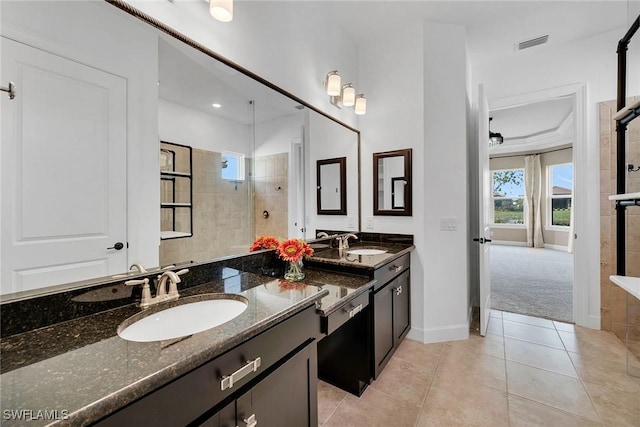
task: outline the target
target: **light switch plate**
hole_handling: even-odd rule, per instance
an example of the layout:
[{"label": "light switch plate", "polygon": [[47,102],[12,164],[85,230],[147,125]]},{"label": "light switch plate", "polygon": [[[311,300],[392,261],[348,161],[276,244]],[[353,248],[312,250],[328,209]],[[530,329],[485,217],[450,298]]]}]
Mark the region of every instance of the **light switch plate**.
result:
[{"label": "light switch plate", "polygon": [[455,217],[442,217],[440,223],[441,232],[442,231],[456,231],[457,229],[457,218]]},{"label": "light switch plate", "polygon": [[348,217],[347,222],[347,228],[350,229],[355,229],[356,227],[356,222],[354,217]]},{"label": "light switch plate", "polygon": [[372,230],[374,229],[374,218],[372,217],[367,217],[365,223],[365,229]]}]

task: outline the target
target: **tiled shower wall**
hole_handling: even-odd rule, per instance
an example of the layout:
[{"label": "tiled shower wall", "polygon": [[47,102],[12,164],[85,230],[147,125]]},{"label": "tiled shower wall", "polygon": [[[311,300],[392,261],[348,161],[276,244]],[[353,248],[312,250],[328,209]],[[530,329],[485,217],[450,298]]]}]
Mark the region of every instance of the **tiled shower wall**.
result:
[{"label": "tiled shower wall", "polygon": [[[255,232],[256,236],[270,235],[282,239],[288,237],[288,152],[266,156],[256,157],[254,178],[255,186],[254,200]],[[266,219],[264,211],[269,214]]]},{"label": "tiled shower wall", "polygon": [[[627,293],[609,280],[609,276],[616,274],[616,248],[615,203],[608,200],[609,195],[616,193],[616,141],[615,122],[611,117],[616,113],[616,101],[608,101],[599,104],[600,123],[600,159],[601,253],[601,329],[613,331],[623,342],[625,338],[625,324],[629,326],[630,340],[640,342],[640,300],[630,297],[627,315]],[[640,278],[640,207],[629,207],[626,214],[626,275]],[[627,133],[627,162],[640,167],[640,119],[630,123]],[[627,173],[627,193],[640,192],[640,171]],[[637,354],[640,358],[640,349],[636,349]],[[640,98],[635,96],[632,102]]]},{"label": "tiled shower wall", "polygon": [[245,167],[246,175],[244,181],[224,181],[221,176],[222,162],[222,153],[193,149],[193,237],[162,240],[160,246],[160,265],[164,265],[188,261],[202,261],[229,255],[247,252],[253,238],[251,234],[251,181],[247,172],[251,170],[249,159]]}]

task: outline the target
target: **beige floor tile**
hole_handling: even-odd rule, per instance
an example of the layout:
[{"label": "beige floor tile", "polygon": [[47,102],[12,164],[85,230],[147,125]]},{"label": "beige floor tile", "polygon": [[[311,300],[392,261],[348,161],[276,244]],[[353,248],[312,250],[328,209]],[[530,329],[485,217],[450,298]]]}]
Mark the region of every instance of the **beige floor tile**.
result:
[{"label": "beige floor tile", "polygon": [[445,343],[425,344],[409,339],[404,339],[394,354],[393,358],[404,360],[410,363],[425,367],[429,367],[435,369],[439,361],[445,347]]},{"label": "beige floor tile", "polygon": [[531,366],[559,373],[577,378],[578,376],[574,367],[571,359],[566,351],[542,345],[507,337],[505,340],[505,347],[506,359],[514,361]]},{"label": "beige floor tile", "polygon": [[416,426],[444,426],[448,427],[459,426],[487,426],[496,427],[509,425],[507,397],[505,392],[488,387],[481,386],[477,387],[463,387],[453,384],[442,384],[438,387],[431,389],[427,397]]},{"label": "beige floor tile", "polygon": [[433,378],[436,368],[437,363],[430,366],[422,366],[399,359],[394,356],[385,367],[382,373],[370,387],[384,393],[390,395],[399,400],[416,406],[421,407]]},{"label": "beige floor tile", "polygon": [[575,325],[574,324],[556,321],[552,321],[555,327],[558,331],[572,332],[573,333],[575,329]]},{"label": "beige floor tile", "polygon": [[544,327],[554,329],[553,321],[547,319],[508,312],[503,312],[503,320],[506,320],[514,322],[523,323],[536,326]]},{"label": "beige floor tile", "polygon": [[636,393],[626,393],[604,385],[585,382],[585,385],[592,399],[606,426],[613,426],[620,427],[624,426],[635,427],[640,426],[640,396]]},{"label": "beige floor tile", "polygon": [[506,380],[505,361],[500,358],[480,353],[476,354],[462,352],[457,350],[450,349],[446,349],[435,376],[432,388],[445,384],[455,385],[460,388],[483,385],[501,390],[506,392]]},{"label": "beige floor tile", "polygon": [[318,421],[320,425],[323,425],[334,412],[340,403],[348,393],[334,386],[323,381],[318,381]]},{"label": "beige floor tile", "polygon": [[495,317],[501,319],[502,319],[503,313],[503,312],[498,310],[492,309],[491,309],[490,313],[490,317]]},{"label": "beige floor tile", "polygon": [[515,362],[507,361],[507,381],[509,393],[569,412],[592,420],[599,421],[599,417],[579,379],[532,367]]},{"label": "beige floor tile", "polygon": [[573,414],[545,405],[510,394],[508,398],[509,406],[510,427],[533,427],[542,426],[565,427],[590,427],[603,426],[600,422],[579,417]]},{"label": "beige floor tile", "polygon": [[514,322],[503,320],[504,328],[504,336],[514,338],[561,349],[564,349],[563,343],[556,330],[543,327]]},{"label": "beige floor tile", "polygon": [[500,318],[494,317],[490,317],[489,319],[487,331],[488,334],[494,334],[502,336],[504,332],[503,329],[502,321]]},{"label": "beige floor tile", "polygon": [[585,328],[576,327],[575,333],[560,331],[558,333],[567,351],[571,352],[589,354],[604,359],[614,361],[622,361],[626,360],[626,350],[622,343],[613,333],[605,331],[589,330]]},{"label": "beige floor tile", "polygon": [[504,338],[500,335],[492,334],[488,334],[484,337],[477,335],[470,335],[468,340],[449,341],[446,345],[451,351],[463,352],[466,354],[480,353],[504,359]]},{"label": "beige floor tile", "polygon": [[[640,394],[640,378],[634,377],[627,375],[626,368],[626,364],[624,359],[616,361],[602,358],[597,355],[586,353],[578,353],[568,352],[582,380],[588,382],[604,385],[626,392]],[[638,397],[638,404],[640,407],[640,397]]]},{"label": "beige floor tile", "polygon": [[420,408],[396,399],[386,394],[369,387],[365,391],[360,398],[354,396],[350,394],[346,396],[326,423],[324,427],[382,427],[395,426],[399,427],[410,426],[414,426],[420,412]]}]

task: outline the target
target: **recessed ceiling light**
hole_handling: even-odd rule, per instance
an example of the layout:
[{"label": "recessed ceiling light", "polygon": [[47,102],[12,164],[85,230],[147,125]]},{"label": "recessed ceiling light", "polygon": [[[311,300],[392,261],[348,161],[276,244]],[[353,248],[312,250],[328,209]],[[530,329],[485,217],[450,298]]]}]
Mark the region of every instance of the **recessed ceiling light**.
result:
[{"label": "recessed ceiling light", "polygon": [[214,103],[213,102],[212,107],[217,108],[221,108],[222,106],[222,105],[218,103]]}]

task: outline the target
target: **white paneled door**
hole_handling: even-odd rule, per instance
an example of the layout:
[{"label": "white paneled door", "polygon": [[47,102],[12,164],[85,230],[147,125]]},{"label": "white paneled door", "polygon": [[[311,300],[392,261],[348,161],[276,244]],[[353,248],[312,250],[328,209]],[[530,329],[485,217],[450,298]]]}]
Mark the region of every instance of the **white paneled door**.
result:
[{"label": "white paneled door", "polygon": [[479,95],[477,116],[478,144],[478,183],[479,205],[478,209],[479,231],[479,236],[473,239],[480,245],[479,256],[480,320],[480,332],[482,336],[486,335],[490,315],[491,305],[490,260],[490,230],[491,190],[491,179],[489,161],[489,109],[483,86],[479,85]]},{"label": "white paneled door", "polygon": [[2,121],[1,126],[2,143],[0,153],[2,198],[0,213],[2,231],[0,259],[2,294],[17,292],[55,284],[77,281],[127,270],[126,245],[126,81],[120,77],[2,37],[2,65],[0,77],[3,85],[13,80],[17,88],[17,96],[12,101],[3,91],[1,102]]}]

